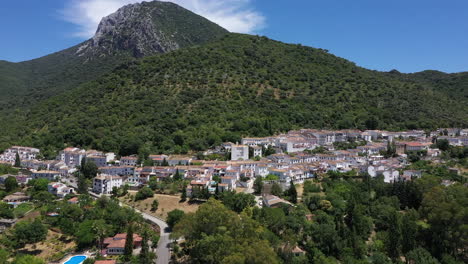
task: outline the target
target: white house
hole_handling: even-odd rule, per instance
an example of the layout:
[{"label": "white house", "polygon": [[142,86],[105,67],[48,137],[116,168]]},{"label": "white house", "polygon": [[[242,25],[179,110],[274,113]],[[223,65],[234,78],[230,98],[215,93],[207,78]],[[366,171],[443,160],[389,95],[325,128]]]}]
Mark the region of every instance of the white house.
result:
[{"label": "white house", "polygon": [[33,179],[42,179],[40,178],[46,179],[50,181],[54,181],[61,178],[61,173],[57,171],[46,170],[42,170],[40,171],[33,171],[31,175]]},{"label": "white house", "polygon": [[65,162],[65,164],[71,168],[73,168],[81,164],[82,159],[86,157],[86,151],[78,148],[68,147],[70,148],[65,148],[64,150],[60,151],[58,157],[57,155],[57,160],[61,160],[61,161]]},{"label": "white house", "polygon": [[120,161],[120,165],[127,166],[136,166],[138,158],[134,156],[123,156],[125,157],[121,157]]},{"label": "white house", "polygon": [[66,196],[68,194],[72,194],[74,193],[74,189],[65,185],[65,184],[57,182],[52,182],[48,184],[48,192],[57,196],[58,197],[62,198]]},{"label": "white house", "polygon": [[231,154],[231,160],[248,160],[249,158],[249,149],[247,145],[232,145]]},{"label": "white house", "polygon": [[369,166],[367,171],[368,173],[371,177],[375,177],[383,175],[384,177],[384,182],[389,183],[396,181],[399,179],[399,171],[390,167],[381,165],[377,166],[376,165],[372,165],[370,166]]},{"label": "white house", "polygon": [[27,147],[19,146],[12,146],[4,151],[4,153],[0,155],[0,161],[4,161],[12,164],[15,162],[16,158],[16,154],[18,154],[20,158],[20,160],[32,160],[36,159],[37,155],[39,154],[40,150],[36,148]]},{"label": "white house", "polygon": [[112,191],[113,187],[117,187],[118,188],[122,186],[123,181],[121,177],[109,175],[102,174],[94,178],[93,183],[93,192],[100,194],[110,194]]},{"label": "white house", "polygon": [[99,171],[104,174],[116,176],[125,176],[132,175],[134,174],[134,170],[135,168],[131,166],[108,166],[106,167],[99,167]]},{"label": "white house", "polygon": [[253,157],[262,157],[262,147],[260,146],[252,146],[253,152]]}]

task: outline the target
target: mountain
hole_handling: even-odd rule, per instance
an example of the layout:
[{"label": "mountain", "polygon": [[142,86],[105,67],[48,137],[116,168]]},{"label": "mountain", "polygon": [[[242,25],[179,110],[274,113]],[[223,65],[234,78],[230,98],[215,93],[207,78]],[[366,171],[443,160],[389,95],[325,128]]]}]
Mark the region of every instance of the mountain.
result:
[{"label": "mountain", "polygon": [[279,42],[263,37],[229,33],[218,40],[203,45],[190,47],[122,64],[109,74],[63,94],[49,99],[34,107],[25,116],[17,115],[2,135],[2,143],[7,141],[37,146],[51,151],[68,145],[83,146],[118,152],[124,155],[138,152],[142,147],[157,152],[169,152],[178,153],[190,150],[202,150],[225,141],[238,141],[241,136],[263,136],[298,128],[318,128],[401,129],[467,126],[468,122],[466,98],[454,98],[422,81],[404,78],[398,74],[373,71],[358,67],[353,63],[330,54],[325,50]]},{"label": "mountain", "polygon": [[109,72],[117,66],[129,60],[146,56],[163,53],[194,45],[198,45],[215,40],[228,32],[214,23],[175,4],[167,2],[152,1],[128,5],[121,8],[116,12],[102,19],[94,37],[71,48],[33,60],[17,63],[0,61],[0,110],[4,110],[26,106],[28,107],[37,102],[66,91]]}]

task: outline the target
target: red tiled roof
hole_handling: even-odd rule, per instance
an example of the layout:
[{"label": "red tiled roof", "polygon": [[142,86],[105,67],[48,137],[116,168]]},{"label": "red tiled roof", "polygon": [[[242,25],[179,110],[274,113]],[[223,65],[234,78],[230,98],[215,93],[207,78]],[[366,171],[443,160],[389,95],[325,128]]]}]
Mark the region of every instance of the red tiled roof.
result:
[{"label": "red tiled roof", "polygon": [[408,146],[417,147],[421,147],[424,145],[419,142],[407,142],[406,145]]},{"label": "red tiled roof", "polygon": [[93,263],[97,264],[115,264],[117,263],[116,260],[98,260]]},{"label": "red tiled roof", "polygon": [[113,241],[115,240],[111,237],[108,237],[104,239],[103,244],[109,244]]},{"label": "red tiled roof", "polygon": [[69,202],[73,203],[78,202],[78,197],[73,197],[69,199],[68,202]]},{"label": "red tiled roof", "polygon": [[112,240],[111,243],[106,247],[109,248],[124,248],[125,246],[126,240],[124,239],[118,239],[116,240]]}]

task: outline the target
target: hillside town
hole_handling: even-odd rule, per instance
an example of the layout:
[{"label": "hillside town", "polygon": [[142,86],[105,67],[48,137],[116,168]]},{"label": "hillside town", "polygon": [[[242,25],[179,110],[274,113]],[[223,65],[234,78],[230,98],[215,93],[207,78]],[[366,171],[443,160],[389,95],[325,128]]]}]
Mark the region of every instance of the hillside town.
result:
[{"label": "hillside town", "polygon": [[[271,176],[285,188],[291,183],[301,183],[306,179],[317,177],[318,174],[332,171],[344,173],[351,172],[358,174],[367,173],[372,177],[383,176],[386,183],[402,180],[410,180],[414,177],[421,177],[422,172],[405,170],[414,158],[437,161],[442,151],[435,146],[436,141],[445,140],[452,146],[468,146],[468,129],[445,128],[429,132],[418,130],[395,132],[372,130],[361,131],[357,130],[327,130],[301,129],[270,137],[255,138],[247,137],[236,143],[228,142],[204,152],[204,156],[227,157],[227,159],[199,159],[195,156],[185,155],[148,155],[154,166],[142,166],[137,155],[119,157],[114,153],[107,153],[95,150],[87,150],[76,147],[68,147],[59,152],[55,160],[42,160],[38,158],[41,150],[31,147],[13,146],[0,155],[0,163],[15,165],[18,156],[20,166],[31,173],[16,175],[18,182],[26,183],[31,179],[45,178],[50,181],[50,192],[60,197],[76,192],[77,182],[74,174],[83,162],[92,162],[98,167],[99,175],[93,179],[91,189],[93,193],[109,195],[113,189],[126,185],[136,188],[146,186],[152,178],[161,181],[171,178],[177,173],[190,182],[186,189],[188,198],[194,196],[203,188],[212,193],[240,189],[252,193],[254,178]],[[0,178],[0,183],[9,176],[3,174]]]},{"label": "hillside town", "polygon": [[[3,216],[0,220],[0,232],[6,234],[21,222],[22,217],[33,212],[33,208],[43,208],[44,222],[62,227],[66,222],[54,222],[54,218],[71,220],[68,215],[79,208],[95,210],[99,203],[108,203],[105,198],[119,205],[133,206],[152,225],[151,230],[157,239],[148,242],[147,228],[131,234],[131,228],[123,229],[117,227],[116,232],[111,232],[98,243],[99,249],[88,247],[85,255],[67,255],[73,250],[66,247],[63,251],[69,262],[83,258],[97,258],[96,263],[117,263],[129,256],[158,255],[157,263],[169,263],[169,259],[178,259],[171,250],[176,248],[165,231],[174,214],[182,214],[196,211],[199,203],[210,204],[213,196],[229,205],[229,199],[248,199],[250,205],[260,209],[299,210],[299,198],[305,204],[310,203],[311,195],[297,197],[296,190],[303,188],[303,192],[309,192],[328,178],[343,177],[350,179],[377,179],[385,184],[399,184],[423,178],[426,173],[425,169],[415,169],[412,165],[420,161],[436,165],[447,166],[446,151],[455,148],[467,149],[468,143],[468,129],[442,128],[435,131],[416,130],[395,132],[376,130],[327,130],[305,129],[295,130],[269,137],[246,137],[237,142],[226,142],[202,152],[182,155],[162,154],[147,154],[120,156],[114,153],[76,147],[67,147],[59,152],[53,160],[44,160],[40,149],[23,146],[12,146],[0,154],[0,165],[15,169],[17,173],[0,174],[0,183],[6,191],[1,203],[11,208],[0,212]],[[303,246],[297,245],[287,250],[297,258],[305,257],[306,251]],[[466,176],[460,167],[447,167],[451,175]],[[73,209],[46,207],[53,200]],[[446,179],[439,184],[449,186],[456,184],[459,178]],[[309,213],[304,216],[310,222],[314,221],[314,214]],[[39,184],[47,185],[43,192],[37,190]],[[12,181],[21,188],[10,188]],[[93,203],[85,202],[91,198],[98,199]],[[88,178],[82,177],[91,168]],[[149,245],[153,245],[151,251],[145,250]],[[79,233],[72,234],[80,241]],[[95,232],[85,226],[87,232]],[[112,209],[108,214],[113,214],[116,209]],[[53,254],[47,259],[55,259]],[[170,204],[167,199],[174,200]],[[132,248],[129,254],[128,247]]]}]

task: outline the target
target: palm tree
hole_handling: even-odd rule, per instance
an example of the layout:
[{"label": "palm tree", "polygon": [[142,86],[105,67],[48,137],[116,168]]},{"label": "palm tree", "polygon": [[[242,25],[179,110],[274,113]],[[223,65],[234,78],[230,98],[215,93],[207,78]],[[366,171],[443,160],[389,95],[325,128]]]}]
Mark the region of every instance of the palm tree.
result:
[{"label": "palm tree", "polygon": [[100,251],[102,250],[103,242],[104,238],[107,236],[110,227],[101,219],[102,220],[97,220],[93,222],[92,229],[93,230],[96,237],[96,241]]}]

